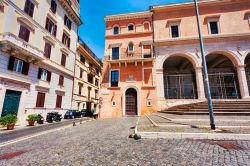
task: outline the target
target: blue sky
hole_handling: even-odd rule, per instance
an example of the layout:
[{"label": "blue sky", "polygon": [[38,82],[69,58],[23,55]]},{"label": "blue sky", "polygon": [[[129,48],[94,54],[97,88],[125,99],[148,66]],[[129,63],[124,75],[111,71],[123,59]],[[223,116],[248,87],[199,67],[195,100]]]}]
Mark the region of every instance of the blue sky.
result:
[{"label": "blue sky", "polygon": [[140,11],[148,10],[151,5],[167,4],[170,3],[189,1],[187,0],[80,0],[81,10],[81,17],[84,23],[84,24],[80,26],[79,31],[79,35],[99,58],[102,59],[104,55],[105,35],[105,26],[104,17],[108,15],[124,13]]}]

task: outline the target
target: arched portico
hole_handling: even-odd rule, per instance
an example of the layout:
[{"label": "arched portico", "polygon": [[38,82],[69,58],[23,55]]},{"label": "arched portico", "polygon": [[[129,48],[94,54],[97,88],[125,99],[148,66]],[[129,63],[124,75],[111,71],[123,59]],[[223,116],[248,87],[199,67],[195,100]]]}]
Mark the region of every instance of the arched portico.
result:
[{"label": "arched portico", "polygon": [[[128,86],[128,88],[127,86],[123,92],[123,116],[130,115],[135,115],[139,116],[141,115],[140,104],[140,96],[139,89],[135,86]],[[132,112],[135,111],[135,113]]]},{"label": "arched portico", "polygon": [[250,94],[249,95],[250,91],[249,93],[250,87],[250,53],[248,53],[245,59],[244,64],[245,62],[245,67],[246,79],[247,87],[245,84],[245,91],[248,91],[249,96]]},{"label": "arched portico", "polygon": [[213,52],[207,55],[206,56],[206,60],[209,78],[210,87],[211,93],[211,95],[213,99],[237,99],[241,98],[241,93],[240,86],[238,78],[237,69],[238,64],[239,65],[240,61],[238,61],[236,56],[233,56],[233,55],[226,52]]}]

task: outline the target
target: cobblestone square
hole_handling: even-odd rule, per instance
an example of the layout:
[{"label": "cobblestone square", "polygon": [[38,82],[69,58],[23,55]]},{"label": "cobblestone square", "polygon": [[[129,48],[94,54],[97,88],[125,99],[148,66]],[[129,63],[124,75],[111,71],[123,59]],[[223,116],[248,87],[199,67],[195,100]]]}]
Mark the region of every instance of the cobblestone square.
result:
[{"label": "cobblestone square", "polygon": [[[29,165],[115,165],[170,165],[217,165],[222,166],[227,165],[250,165],[250,141],[232,141],[226,142],[202,140],[196,140],[188,139],[184,140],[164,139],[146,139],[136,140],[128,138],[129,134],[133,132],[132,126],[133,128],[136,124],[137,118],[134,117],[130,118],[126,118],[99,120],[88,122],[80,125],[44,135],[3,147],[1,147],[0,154],[0,165],[8,166]],[[2,159],[8,155],[14,157],[9,159]]]}]

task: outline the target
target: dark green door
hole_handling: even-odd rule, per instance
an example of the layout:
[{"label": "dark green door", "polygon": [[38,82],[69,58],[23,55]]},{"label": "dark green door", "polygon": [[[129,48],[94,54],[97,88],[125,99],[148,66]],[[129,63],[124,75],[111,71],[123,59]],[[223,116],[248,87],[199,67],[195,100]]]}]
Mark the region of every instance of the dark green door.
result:
[{"label": "dark green door", "polygon": [[6,90],[5,99],[4,98],[4,103],[2,111],[2,115],[1,115],[2,117],[8,114],[13,114],[17,115],[20,101],[21,94],[22,93],[18,91]]}]

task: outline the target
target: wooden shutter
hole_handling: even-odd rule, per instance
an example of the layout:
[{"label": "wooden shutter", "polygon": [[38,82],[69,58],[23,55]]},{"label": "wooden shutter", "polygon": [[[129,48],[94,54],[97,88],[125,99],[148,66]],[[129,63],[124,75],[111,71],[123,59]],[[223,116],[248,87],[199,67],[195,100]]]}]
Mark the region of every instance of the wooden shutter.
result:
[{"label": "wooden shutter", "polygon": [[53,34],[56,38],[57,30],[57,25],[54,25],[54,30]]},{"label": "wooden shutter", "polygon": [[9,59],[8,70],[12,70],[13,71],[15,59],[16,58],[12,56],[11,55]]},{"label": "wooden shutter", "polygon": [[46,22],[45,27],[46,30],[49,30],[49,20],[50,19],[46,18]]},{"label": "wooden shutter", "polygon": [[38,92],[37,96],[36,107],[44,107],[45,99],[45,93]]},{"label": "wooden shutter", "polygon": [[80,70],[80,78],[82,78],[83,74],[83,70],[81,68]]},{"label": "wooden shutter", "polygon": [[64,19],[64,25],[66,25],[67,16],[65,14]]},{"label": "wooden shutter", "polygon": [[51,52],[51,45],[49,43],[45,43],[44,54],[45,57],[50,58]]},{"label": "wooden shutter", "polygon": [[63,86],[64,84],[64,77],[61,75],[60,74],[59,81],[59,85]]},{"label": "wooden shutter", "polygon": [[61,64],[62,66],[66,66],[66,55],[64,54],[62,54],[61,60]]},{"label": "wooden shutter", "polygon": [[67,27],[71,30],[72,23],[73,22],[69,21],[69,27]]},{"label": "wooden shutter", "polygon": [[29,63],[28,63],[24,61],[23,64],[22,74],[28,75],[29,69]]},{"label": "wooden shutter", "polygon": [[41,79],[42,72],[42,68],[39,68],[38,71],[38,79]]},{"label": "wooden shutter", "polygon": [[56,104],[56,108],[61,108],[62,101],[62,97],[63,96],[57,95]]},{"label": "wooden shutter", "polygon": [[70,48],[70,41],[71,41],[69,37],[68,39],[68,48]]},{"label": "wooden shutter", "polygon": [[49,71],[47,71],[47,81],[50,82],[51,80],[51,72]]}]

